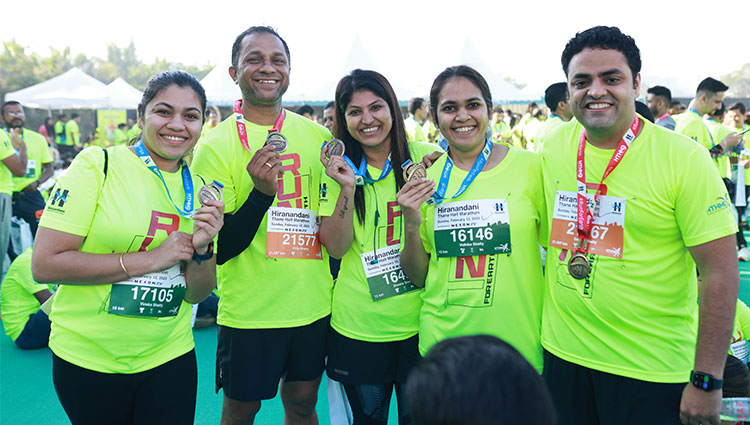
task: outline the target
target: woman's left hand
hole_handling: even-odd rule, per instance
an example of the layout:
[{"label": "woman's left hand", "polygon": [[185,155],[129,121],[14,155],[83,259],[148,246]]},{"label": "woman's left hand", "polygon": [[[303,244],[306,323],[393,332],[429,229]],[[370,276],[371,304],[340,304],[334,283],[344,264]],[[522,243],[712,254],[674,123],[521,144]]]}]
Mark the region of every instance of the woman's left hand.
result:
[{"label": "woman's left hand", "polygon": [[224,223],[224,204],[220,201],[212,200],[207,202],[204,206],[197,210],[193,217],[194,223],[194,229],[192,239],[193,249],[200,255],[205,254],[211,241],[213,241]]}]

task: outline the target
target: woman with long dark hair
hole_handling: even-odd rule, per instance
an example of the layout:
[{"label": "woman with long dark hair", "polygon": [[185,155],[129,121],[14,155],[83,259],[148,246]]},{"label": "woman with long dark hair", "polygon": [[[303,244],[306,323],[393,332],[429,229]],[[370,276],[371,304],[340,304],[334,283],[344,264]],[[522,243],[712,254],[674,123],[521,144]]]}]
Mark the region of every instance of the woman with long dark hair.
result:
[{"label": "woman with long dark hair", "polygon": [[197,368],[190,322],[193,304],[204,300],[216,285],[216,269],[212,243],[223,223],[223,205],[218,184],[212,189],[213,199],[205,195],[201,178],[191,173],[183,158],[199,139],[207,100],[202,86],[192,75],[179,71],[167,71],[150,78],[137,109],[142,136],[134,145],[108,148],[90,147],[79,154],[53,190],[39,225],[31,268],[37,282],[60,282],[51,311],[50,347],[53,353],[53,379],[58,396],[72,424],[193,424],[197,383]]},{"label": "woman with long dark hair", "polygon": [[404,238],[401,262],[404,270],[415,285],[423,286],[419,346],[422,356],[440,340],[465,335],[490,334],[509,342],[541,373],[542,369],[542,349],[540,343],[542,303],[544,290],[541,258],[537,242],[542,240],[546,223],[540,157],[536,154],[493,142],[486,136],[492,103],[489,87],[482,75],[469,66],[456,66],[445,69],[435,80],[430,91],[431,113],[449,146],[447,155],[440,157],[427,172],[427,178],[407,182],[397,196],[404,220]]},{"label": "woman with long dark hair", "polygon": [[337,86],[335,101],[334,136],[343,142],[343,152],[340,146],[326,145],[320,152],[326,175],[321,182],[320,232],[321,242],[332,257],[342,259],[340,272],[334,288],[328,350],[327,375],[343,384],[353,412],[355,424],[387,424],[389,404],[394,387],[397,395],[400,425],[410,423],[402,388],[409,371],[419,357],[417,350],[418,314],[420,307],[419,289],[406,278],[399,264],[399,250],[402,234],[401,215],[396,200],[396,193],[405,183],[403,168],[407,160],[419,162],[423,156],[436,150],[435,145],[424,143],[407,143],[398,101],[389,82],[380,73],[358,69],[343,78]]}]

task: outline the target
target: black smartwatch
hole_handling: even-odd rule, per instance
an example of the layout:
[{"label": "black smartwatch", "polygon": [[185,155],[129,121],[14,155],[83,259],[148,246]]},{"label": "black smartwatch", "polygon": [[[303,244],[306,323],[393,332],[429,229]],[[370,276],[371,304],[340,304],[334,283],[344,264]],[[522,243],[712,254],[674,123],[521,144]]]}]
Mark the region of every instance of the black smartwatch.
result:
[{"label": "black smartwatch", "polygon": [[695,371],[691,371],[690,378],[690,382],[697,388],[707,392],[718,389],[721,389],[723,385],[723,380],[706,373]]},{"label": "black smartwatch", "polygon": [[199,265],[200,265],[202,261],[208,260],[212,258],[214,254],[214,243],[215,242],[211,241],[208,246],[208,248],[205,254],[201,255],[200,255],[195,251],[194,250],[193,256],[193,260]]}]

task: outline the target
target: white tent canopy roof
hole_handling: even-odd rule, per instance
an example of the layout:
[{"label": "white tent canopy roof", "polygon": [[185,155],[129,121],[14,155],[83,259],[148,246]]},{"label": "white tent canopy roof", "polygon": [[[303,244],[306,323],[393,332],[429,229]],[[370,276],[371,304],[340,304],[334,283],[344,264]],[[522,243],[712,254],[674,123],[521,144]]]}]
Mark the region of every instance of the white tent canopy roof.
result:
[{"label": "white tent canopy roof", "polygon": [[231,78],[228,72],[229,64],[225,63],[214,67],[201,81],[207,96],[208,103],[223,106],[228,105],[232,105],[234,101],[241,98],[241,93],[239,88]]},{"label": "white tent canopy roof", "polygon": [[109,93],[105,84],[86,74],[79,68],[75,67],[60,75],[30,87],[14,92],[7,93],[5,97],[8,100],[15,100],[28,107],[62,109],[92,109],[108,107],[108,101]]},{"label": "white tent canopy roof", "polygon": [[132,86],[120,77],[119,77],[106,86],[109,93],[109,107],[113,108],[136,109],[142,97],[142,92]]}]

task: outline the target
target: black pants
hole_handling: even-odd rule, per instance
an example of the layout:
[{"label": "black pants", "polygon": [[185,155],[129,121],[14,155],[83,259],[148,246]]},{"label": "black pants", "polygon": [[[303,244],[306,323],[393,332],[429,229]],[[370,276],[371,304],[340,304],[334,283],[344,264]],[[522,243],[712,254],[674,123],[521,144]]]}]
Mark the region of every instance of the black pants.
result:
[{"label": "black pants", "polygon": [[22,191],[13,193],[13,203],[12,212],[13,216],[17,217],[24,220],[29,224],[32,236],[32,238],[35,237],[39,221],[38,217],[40,216],[45,207],[45,202],[41,194],[38,190],[28,192]]},{"label": "black pants", "polygon": [[680,402],[686,383],[675,384],[646,382],[594,370],[563,360],[545,350],[543,375],[558,413],[558,425],[641,425],[645,424],[656,425],[681,425],[679,417]]},{"label": "black pants", "polygon": [[745,239],[741,223],[743,214],[746,208],[747,207],[737,207],[737,221],[739,230],[736,235],[738,249],[745,247],[747,247],[747,243]]},{"label": "black pants", "polygon": [[352,412],[354,418],[353,425],[386,425],[388,421],[390,403],[393,390],[395,386],[398,408],[399,425],[411,425],[412,421],[409,414],[405,398],[405,392],[400,383],[377,385],[363,384],[365,385],[343,384]]},{"label": "black pants", "polygon": [[96,372],[76,366],[60,358],[53,354],[53,381],[59,399],[70,420],[73,425],[151,425],[186,425],[194,423],[197,385],[197,368],[195,352],[191,351],[151,370],[133,374],[113,374]]}]

